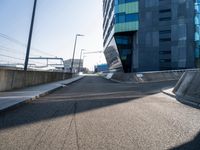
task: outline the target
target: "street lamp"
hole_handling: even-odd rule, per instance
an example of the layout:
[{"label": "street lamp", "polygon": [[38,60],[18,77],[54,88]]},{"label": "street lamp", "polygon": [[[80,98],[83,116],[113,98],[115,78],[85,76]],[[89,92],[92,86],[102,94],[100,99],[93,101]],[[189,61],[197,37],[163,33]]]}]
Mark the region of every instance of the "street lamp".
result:
[{"label": "street lamp", "polygon": [[87,51],[83,49],[81,49],[80,57],[79,62],[78,72],[80,72],[81,60],[83,51]]},{"label": "street lamp", "polygon": [[24,64],[24,71],[27,71],[28,64],[30,51],[31,43],[32,39],[32,35],[34,22],[36,9],[37,4],[37,0],[34,0],[33,10],[32,15],[30,28],[28,42],[27,47],[26,56]]},{"label": "street lamp", "polygon": [[71,65],[71,73],[73,73],[73,69],[74,59],[76,47],[77,39],[77,37],[81,36],[85,36],[84,35],[78,34],[77,33],[75,39],[74,48],[73,55]]}]

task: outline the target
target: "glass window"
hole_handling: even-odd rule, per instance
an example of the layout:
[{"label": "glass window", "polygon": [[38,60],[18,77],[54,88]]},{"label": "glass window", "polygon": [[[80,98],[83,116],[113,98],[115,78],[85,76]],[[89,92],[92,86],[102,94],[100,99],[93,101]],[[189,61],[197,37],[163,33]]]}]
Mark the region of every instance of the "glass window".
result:
[{"label": "glass window", "polygon": [[125,22],[125,13],[119,13],[115,15],[115,22],[117,23],[121,23]]},{"label": "glass window", "polygon": [[196,59],[199,59],[200,57],[200,47],[199,49],[200,45],[199,47],[200,43],[200,13],[199,15],[200,11],[200,0],[196,0],[195,3],[195,31],[196,29],[195,36],[195,48],[196,46],[195,51],[195,55]]},{"label": "glass window", "polygon": [[125,0],[118,0],[119,5],[120,4],[125,3]]},{"label": "glass window", "polygon": [[115,5],[118,5],[118,0],[115,0]]},{"label": "glass window", "polygon": [[138,14],[126,14],[126,22],[137,21],[138,19]]},{"label": "glass window", "polygon": [[139,20],[138,13],[127,14],[123,13],[119,13],[115,15],[115,23],[121,23],[134,21],[138,21]]},{"label": "glass window", "polygon": [[123,4],[126,3],[139,1],[137,0],[115,0],[115,5]]},{"label": "glass window", "polygon": [[121,55],[123,56],[127,56],[127,55],[131,54],[131,50],[129,49],[123,49],[120,51],[122,51]]},{"label": "glass window", "polygon": [[121,45],[125,45],[129,44],[129,40],[128,37],[116,37],[116,43]]},{"label": "glass window", "polygon": [[125,14],[123,13],[124,14],[119,14],[119,23],[125,22]]}]

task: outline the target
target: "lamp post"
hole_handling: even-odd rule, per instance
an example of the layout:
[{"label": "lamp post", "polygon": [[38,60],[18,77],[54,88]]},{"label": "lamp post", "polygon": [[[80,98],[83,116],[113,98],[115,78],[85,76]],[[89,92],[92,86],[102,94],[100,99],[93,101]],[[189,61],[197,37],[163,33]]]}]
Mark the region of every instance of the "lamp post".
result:
[{"label": "lamp post", "polygon": [[28,64],[30,51],[32,36],[33,28],[35,16],[36,7],[37,3],[37,0],[34,0],[34,4],[33,9],[31,23],[30,28],[28,41],[26,55],[24,66],[24,71],[27,71]]},{"label": "lamp post", "polygon": [[81,49],[80,58],[79,63],[78,72],[80,72],[81,60],[83,51],[87,51],[83,49]]},{"label": "lamp post", "polygon": [[77,39],[77,37],[81,36],[85,36],[84,35],[78,34],[76,34],[74,46],[73,55],[71,65],[71,73],[73,73],[73,69],[74,59],[76,47]]}]

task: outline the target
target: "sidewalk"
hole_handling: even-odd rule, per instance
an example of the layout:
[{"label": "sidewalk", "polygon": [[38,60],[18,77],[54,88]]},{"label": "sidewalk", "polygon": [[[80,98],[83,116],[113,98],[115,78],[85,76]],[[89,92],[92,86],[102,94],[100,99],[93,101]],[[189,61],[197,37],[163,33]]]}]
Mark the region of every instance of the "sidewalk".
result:
[{"label": "sidewalk", "polygon": [[0,92],[0,112],[2,112],[17,106],[25,103],[36,99],[40,97],[48,94],[58,89],[63,87],[64,85],[72,83],[83,78],[85,76],[80,76],[61,81],[51,83],[40,85],[30,87],[16,90],[12,91],[2,92]]}]

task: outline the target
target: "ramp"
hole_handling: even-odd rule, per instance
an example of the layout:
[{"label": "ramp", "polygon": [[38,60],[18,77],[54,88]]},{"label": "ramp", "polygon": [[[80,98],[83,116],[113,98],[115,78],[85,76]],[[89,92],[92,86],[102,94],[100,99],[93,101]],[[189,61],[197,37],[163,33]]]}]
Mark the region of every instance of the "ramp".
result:
[{"label": "ramp", "polygon": [[177,98],[183,98],[183,99],[191,101],[196,103],[200,103],[200,70],[195,70],[197,71],[186,71],[180,79],[176,85],[173,91],[176,94]]}]

